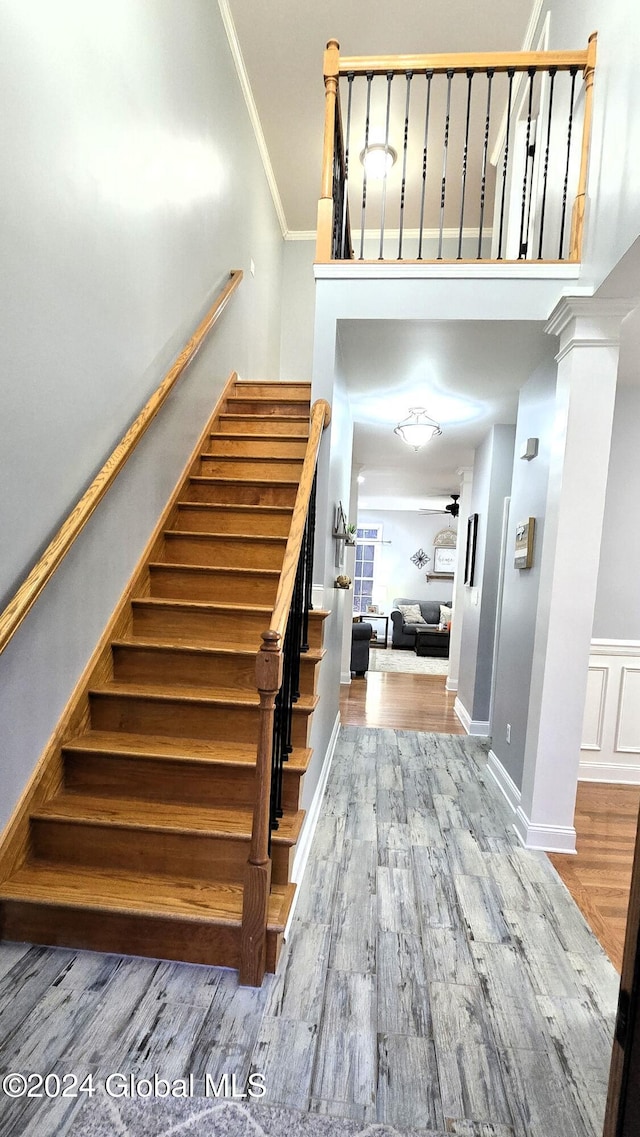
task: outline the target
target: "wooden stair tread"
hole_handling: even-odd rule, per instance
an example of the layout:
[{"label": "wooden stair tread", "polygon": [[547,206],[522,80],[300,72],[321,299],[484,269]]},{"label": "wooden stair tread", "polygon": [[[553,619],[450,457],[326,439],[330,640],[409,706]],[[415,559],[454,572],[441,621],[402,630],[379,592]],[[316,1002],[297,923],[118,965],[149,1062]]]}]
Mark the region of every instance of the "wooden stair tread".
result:
[{"label": "wooden stair tread", "polygon": [[291,515],[293,511],[293,506],[256,505],[225,503],[194,502],[181,498],[176,504],[178,509],[190,509],[206,511],[217,511],[244,512],[248,515],[255,512],[270,515]]},{"label": "wooden stair tread", "polygon": [[[224,705],[250,707],[259,707],[259,696],[257,691],[234,688],[205,688],[182,685],[131,683],[121,683],[111,681],[98,687],[91,688],[89,692],[92,696],[101,696],[127,698],[142,698],[152,701],[163,701],[207,705]],[[301,695],[294,706],[294,712],[299,711],[312,712],[318,701],[317,696]]]},{"label": "wooden stair tread", "polygon": [[300,403],[304,405],[309,405],[310,401],[310,394],[307,392],[301,394],[297,394],[283,390],[279,391],[275,390],[264,396],[249,393],[248,391],[237,391],[237,393],[228,397],[228,402],[232,403],[238,401],[244,402],[249,401],[259,404],[269,405],[273,403]]},{"label": "wooden stair tread", "polygon": [[[191,654],[195,656],[214,656],[218,655],[256,658],[257,650],[236,641],[232,642],[217,642],[212,646],[195,643],[136,636],[131,638],[112,640],[112,646],[118,648],[126,648],[170,653],[174,651]],[[307,652],[301,654],[301,660],[305,659],[320,662],[324,657],[325,649],[310,648]]]},{"label": "wooden stair tread", "polygon": [[286,463],[290,464],[297,463],[302,467],[303,461],[303,457],[280,455],[261,456],[241,454],[226,454],[218,455],[207,452],[203,452],[199,455],[201,460],[209,462],[218,462],[222,463],[241,462],[250,463],[256,465],[262,465],[281,464]]},{"label": "wooden stair tread", "polygon": [[[232,837],[248,840],[251,835],[253,812],[251,808],[236,806],[207,808],[200,804],[166,803],[154,800],[151,810],[148,803],[137,798],[106,796],[74,791],[63,791],[32,812],[31,817],[36,820],[60,821],[132,829],[139,831],[206,835],[214,837]],[[272,842],[279,844],[293,844],[297,839],[304,817],[304,810],[284,814],[279,821],[279,829],[272,834]]]},{"label": "wooden stair tread", "polygon": [[[134,597],[132,601],[133,606],[163,609],[206,611],[212,614],[231,611],[232,612],[262,614],[268,619],[272,613],[272,607],[267,605],[245,604],[229,601],[197,601],[158,597],[144,597]],[[192,566],[196,569],[206,569],[208,566]],[[159,567],[165,568],[164,564],[160,563]],[[234,569],[221,571],[240,571]],[[281,575],[276,571],[276,576]]]},{"label": "wooden stair tread", "polygon": [[[26,864],[0,885],[0,900],[32,901],[40,904],[145,916],[172,917],[176,919],[206,921],[216,924],[225,923],[239,927],[241,923],[243,895],[242,885],[182,879],[166,880],[159,876],[140,876],[113,869],[108,871],[96,869],[88,870],[43,862],[32,862]],[[295,886],[290,885],[272,885],[268,910],[269,930],[280,931],[284,929]]]},{"label": "wooden stair tread", "polygon": [[218,475],[191,475],[189,480],[196,483],[233,485],[237,484],[261,486],[265,487],[282,486],[299,486],[299,479],[285,478],[281,477],[268,479],[261,478],[254,475],[247,475],[236,474],[232,476]]},{"label": "wooden stair tread", "polygon": [[[297,422],[303,421],[309,422],[309,414],[289,414],[267,415],[253,414],[234,411],[232,412],[224,412],[219,415],[220,420],[229,419],[244,421],[263,421],[266,423],[271,423],[275,420]],[[245,395],[242,401],[247,401],[247,396]]]},{"label": "wooden stair tread", "polygon": [[275,569],[257,568],[244,566],[230,567],[211,566],[177,562],[153,561],[148,564],[150,570],[164,570],[189,573],[219,574],[242,574],[246,576],[257,575],[279,579],[281,570]]},{"label": "wooden stair tread", "polygon": [[[256,744],[176,738],[115,731],[104,731],[92,729],[64,744],[63,752],[103,753],[159,760],[168,759],[194,763],[211,763],[233,767],[255,766],[256,757]],[[298,772],[306,770],[312,751],[306,748],[294,748],[284,768]]]},{"label": "wooden stair tread", "polygon": [[217,441],[270,442],[281,442],[306,443],[304,436],[293,434],[279,434],[275,436],[267,431],[258,433],[244,433],[236,432],[231,435],[227,433],[218,431],[210,433],[210,438]]},{"label": "wooden stair tread", "polygon": [[194,539],[206,541],[244,541],[254,543],[265,543],[286,545],[288,539],[287,535],[253,534],[242,532],[237,533],[185,530],[170,529],[164,531],[164,538]]}]

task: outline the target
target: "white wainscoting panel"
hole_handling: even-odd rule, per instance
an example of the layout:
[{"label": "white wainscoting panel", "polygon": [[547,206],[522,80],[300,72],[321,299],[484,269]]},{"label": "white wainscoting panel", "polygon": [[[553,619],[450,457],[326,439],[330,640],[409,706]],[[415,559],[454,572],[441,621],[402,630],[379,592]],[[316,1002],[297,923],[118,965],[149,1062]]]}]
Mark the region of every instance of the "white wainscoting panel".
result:
[{"label": "white wainscoting panel", "polygon": [[584,717],[579,778],[585,780],[632,784],[640,784],[640,640],[592,640]]}]

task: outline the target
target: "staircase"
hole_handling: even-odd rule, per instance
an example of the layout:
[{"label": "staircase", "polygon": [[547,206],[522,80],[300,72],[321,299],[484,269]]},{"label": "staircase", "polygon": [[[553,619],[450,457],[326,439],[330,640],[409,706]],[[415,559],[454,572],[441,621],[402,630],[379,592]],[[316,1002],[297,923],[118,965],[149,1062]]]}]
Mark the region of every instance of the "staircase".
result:
[{"label": "staircase", "polygon": [[[0,887],[2,938],[235,967],[239,967],[244,878],[250,842],[255,794],[259,701],[254,670],[262,632],[269,627],[309,431],[310,385],[234,381],[208,429],[208,439],[169,506],[153,546],[112,623],[112,634],[81,694],[76,715],[53,760],[47,790],[32,804],[26,823],[24,849]],[[309,650],[301,658],[300,696],[293,709],[292,752],[284,770],[283,816],[272,838],[266,964],[273,971],[295,887],[290,881],[291,856],[305,815],[299,806],[301,780],[311,759],[308,740],[326,612],[309,612]]]}]

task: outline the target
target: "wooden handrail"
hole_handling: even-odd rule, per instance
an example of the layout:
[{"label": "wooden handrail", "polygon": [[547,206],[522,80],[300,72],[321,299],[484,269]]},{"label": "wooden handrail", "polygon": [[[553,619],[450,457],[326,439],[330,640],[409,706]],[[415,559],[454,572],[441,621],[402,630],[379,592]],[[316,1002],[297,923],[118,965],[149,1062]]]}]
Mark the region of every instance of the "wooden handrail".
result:
[{"label": "wooden handrail", "polygon": [[243,278],[243,270],[233,270],[228,281],[155,392],[151,397],[65,521],[0,617],[0,653],[4,650],[93,513],[160,409],[187,366],[195,356],[208,333],[217,321],[231,296]]},{"label": "wooden handrail", "polygon": [[262,634],[263,642],[256,659],[256,682],[260,700],[260,720],[256,762],[255,795],[250,850],[244,880],[243,909],[240,958],[240,983],[253,986],[260,986],[265,970],[266,935],[271,876],[271,859],[269,853],[269,820],[273,750],[273,728],[276,697],[282,684],[283,666],[283,647],[314,479],[319,448],[323,430],[329,425],[331,414],[329,404],[324,400],[316,400],[311,410],[309,435],[278,587],[269,629]]},{"label": "wooden handrail", "polygon": [[[315,401],[311,411],[309,436],[293,512],[290,531],[285,551],[282,569],[268,633],[263,633],[263,638],[268,635],[270,645],[277,638],[281,646],[284,637],[292,596],[317,459],[318,451],[323,431],[329,424],[331,416],[330,405],[323,399]],[[274,651],[274,647],[270,646],[264,650]]]},{"label": "wooden handrail", "polygon": [[339,57],[339,75],[344,76],[351,74],[356,75],[398,73],[409,71],[419,75],[431,70],[435,75],[441,73],[491,70],[495,72],[526,71],[530,68],[568,70],[573,67],[586,70],[589,60],[589,49],[580,51],[544,51],[398,55],[359,57]]}]

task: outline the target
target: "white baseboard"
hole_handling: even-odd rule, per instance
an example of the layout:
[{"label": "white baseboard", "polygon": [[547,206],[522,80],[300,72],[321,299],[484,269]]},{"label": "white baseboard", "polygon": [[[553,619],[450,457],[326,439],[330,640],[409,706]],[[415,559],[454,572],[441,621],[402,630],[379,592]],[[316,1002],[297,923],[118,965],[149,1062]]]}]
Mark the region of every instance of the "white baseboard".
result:
[{"label": "white baseboard", "polygon": [[458,686],[458,680],[447,677],[445,685],[445,689],[450,692],[457,692]]},{"label": "white baseboard", "polygon": [[472,720],[467,710],[457,696],[454,705],[454,712],[463,726],[467,734],[480,737],[487,737],[489,734],[489,722],[481,720]]},{"label": "white baseboard", "polygon": [[519,840],[525,848],[544,851],[571,854],[576,854],[576,832],[574,826],[566,826],[540,825],[532,823],[520,806],[517,810],[514,828]]},{"label": "white baseboard", "polygon": [[300,885],[305,872],[312,843],[320,813],[323,798],[340,730],[340,715],[337,714],[327,748],[319,780],[310,806],[307,813],[300,838],[297,843],[293,863],[291,876],[297,887],[284,932],[284,937],[286,941],[300,892]]},{"label": "white baseboard", "polygon": [[347,672],[341,672],[340,681],[340,685],[346,685],[351,684],[351,671]]},{"label": "white baseboard", "polygon": [[521,792],[493,751],[490,750],[488,756],[488,768],[489,772],[514,813],[517,813],[521,799]]},{"label": "white baseboard", "polygon": [[317,584],[312,584],[312,599],[311,597],[312,608],[322,610],[324,609],[324,594],[325,590],[323,585]]},{"label": "white baseboard", "polygon": [[578,780],[583,781],[588,781],[617,784],[640,785],[640,765],[629,765],[622,763],[614,763],[604,762],[600,763],[581,761],[579,765]]}]

